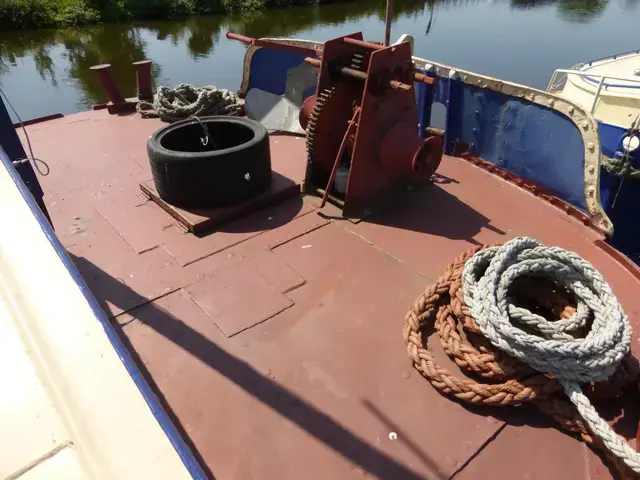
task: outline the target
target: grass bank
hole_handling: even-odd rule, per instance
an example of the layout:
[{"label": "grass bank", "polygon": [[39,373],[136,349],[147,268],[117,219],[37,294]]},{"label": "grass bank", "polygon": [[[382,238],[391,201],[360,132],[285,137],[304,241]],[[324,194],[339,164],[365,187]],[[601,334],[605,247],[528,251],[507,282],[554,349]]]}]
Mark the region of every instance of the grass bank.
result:
[{"label": "grass bank", "polygon": [[0,31],[19,29],[54,27],[64,27],[105,22],[124,21],[138,19],[162,19],[182,17],[205,13],[223,13],[235,11],[251,11],[295,5],[314,5],[320,3],[329,3],[330,0],[135,0],[0,0]]}]

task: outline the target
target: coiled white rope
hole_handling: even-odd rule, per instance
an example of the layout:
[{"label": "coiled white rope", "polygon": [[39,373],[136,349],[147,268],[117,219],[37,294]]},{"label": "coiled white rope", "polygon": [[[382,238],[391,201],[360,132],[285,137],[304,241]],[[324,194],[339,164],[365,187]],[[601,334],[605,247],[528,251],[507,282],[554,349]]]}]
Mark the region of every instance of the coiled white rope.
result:
[{"label": "coiled white rope", "polygon": [[[630,350],[632,332],[628,319],[610,287],[596,269],[577,254],[555,247],[545,247],[532,238],[518,237],[501,246],[481,250],[465,263],[463,274],[463,288],[465,301],[484,336],[496,347],[519,359],[538,371],[552,375],[562,384],[566,393],[590,428],[611,452],[621,459],[634,471],[640,473],[640,455],[612,430],[605,420],[601,418],[580,387],[582,383],[604,381],[615,372],[621,360]],[[577,300],[577,311],[568,321],[552,322],[525,309],[509,303],[508,290],[513,281],[524,274],[550,277],[573,293]],[[584,338],[575,338],[569,333],[585,325],[590,313],[594,316],[590,331]],[[518,323],[534,329],[537,334],[530,333],[521,328]]]},{"label": "coiled white rope", "polygon": [[237,116],[242,115],[245,103],[230,91],[225,89],[219,89],[213,86],[197,87],[183,83],[173,88],[162,86],[158,87],[152,103],[144,101],[138,102],[136,108],[143,118],[157,117],[166,122],[172,122],[189,118],[211,115],[230,115]]}]

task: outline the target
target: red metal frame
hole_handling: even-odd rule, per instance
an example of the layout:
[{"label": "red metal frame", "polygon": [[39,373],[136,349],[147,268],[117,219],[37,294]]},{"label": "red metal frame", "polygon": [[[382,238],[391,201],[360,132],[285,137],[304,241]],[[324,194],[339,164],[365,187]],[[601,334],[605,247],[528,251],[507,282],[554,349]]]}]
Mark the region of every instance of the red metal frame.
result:
[{"label": "red metal frame", "polygon": [[[437,168],[442,156],[441,138],[430,138],[426,141],[419,136],[416,128],[418,115],[413,85],[416,80],[409,43],[387,47],[363,41],[361,32],[325,41],[322,61],[310,58],[307,63],[320,67],[317,93],[333,92],[319,113],[314,125],[314,153],[307,169],[305,189],[310,191],[309,184],[317,185],[329,176],[329,186],[331,186],[331,176],[340,160],[336,155],[343,149],[350,119],[355,109],[359,108],[359,118],[351,152],[351,163],[343,209],[355,213],[366,209],[408,182],[428,180]],[[355,54],[361,56],[358,70],[350,65]],[[328,197],[327,188],[323,195]]]},{"label": "red metal frame", "polygon": [[226,35],[227,39],[239,41],[251,46],[252,45],[268,48],[273,48],[275,49],[292,51],[302,53],[308,55],[321,56],[323,51],[310,48],[282,43],[275,41],[259,39],[245,36],[229,31]]}]

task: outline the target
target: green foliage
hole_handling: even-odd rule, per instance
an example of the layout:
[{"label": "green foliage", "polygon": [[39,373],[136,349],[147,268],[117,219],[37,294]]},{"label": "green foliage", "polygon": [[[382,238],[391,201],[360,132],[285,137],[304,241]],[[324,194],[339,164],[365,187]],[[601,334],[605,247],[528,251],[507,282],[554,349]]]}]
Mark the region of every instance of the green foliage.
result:
[{"label": "green foliage", "polygon": [[0,29],[11,28],[32,28],[42,26],[46,26],[54,24],[54,12],[52,8],[53,1],[49,0],[0,0]]},{"label": "green foliage", "polygon": [[294,5],[305,5],[323,3],[322,0],[0,0],[0,30],[71,26],[96,23],[103,21],[116,21],[149,18],[170,18],[193,15],[198,13],[245,12],[252,12],[264,9]]},{"label": "green foliage", "polygon": [[223,0],[222,3],[224,10],[229,12],[236,11],[250,12],[253,11],[261,10],[265,8],[265,3],[269,0]]},{"label": "green foliage", "polygon": [[61,26],[73,26],[83,24],[99,22],[101,18],[99,12],[86,4],[84,0],[59,0],[55,7],[53,16],[55,24]]},{"label": "green foliage", "polygon": [[153,17],[168,18],[189,15],[197,12],[197,0],[125,0],[125,7],[134,18],[148,18]]}]

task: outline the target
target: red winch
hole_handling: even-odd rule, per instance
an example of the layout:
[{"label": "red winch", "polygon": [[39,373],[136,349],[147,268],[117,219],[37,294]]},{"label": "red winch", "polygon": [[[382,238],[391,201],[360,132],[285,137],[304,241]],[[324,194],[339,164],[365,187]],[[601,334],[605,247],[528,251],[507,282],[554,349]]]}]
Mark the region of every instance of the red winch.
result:
[{"label": "red winch", "polygon": [[[414,87],[414,82],[433,83],[434,79],[415,72],[412,61],[410,42],[387,46],[364,41],[360,32],[325,42],[321,59],[307,57],[306,63],[320,68],[317,94],[305,100],[300,113],[300,123],[307,132],[308,163],[304,188],[307,193],[319,193],[323,196],[322,207],[328,198],[350,212],[362,211],[396,189],[403,188],[410,182],[427,182],[439,166],[443,152],[442,138],[438,137],[421,138],[418,134],[418,118]],[[336,180],[336,173],[347,179],[339,186]]]}]

